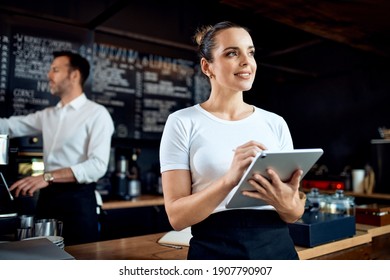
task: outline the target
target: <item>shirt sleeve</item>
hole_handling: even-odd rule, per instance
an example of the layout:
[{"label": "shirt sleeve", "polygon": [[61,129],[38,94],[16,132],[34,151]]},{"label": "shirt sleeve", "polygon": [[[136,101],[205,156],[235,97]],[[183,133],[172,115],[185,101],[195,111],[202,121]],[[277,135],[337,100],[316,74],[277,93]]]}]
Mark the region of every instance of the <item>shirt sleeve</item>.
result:
[{"label": "shirt sleeve", "polygon": [[165,171],[179,169],[190,170],[189,157],[189,124],[186,125],[183,120],[174,115],[170,115],[166,122],[161,140],[160,147],[160,169],[161,173]]},{"label": "shirt sleeve", "polygon": [[10,138],[34,135],[38,135],[42,133],[42,111],[37,111],[37,112],[29,114],[25,116],[13,116],[9,118],[0,118],[0,134],[7,134]]},{"label": "shirt sleeve", "polygon": [[101,107],[102,109],[97,112],[90,128],[90,137],[87,149],[87,159],[80,163],[70,167],[78,183],[87,183],[96,182],[105,175],[108,167],[111,145],[111,141],[114,130],[113,122],[111,116],[105,108]]},{"label": "shirt sleeve", "polygon": [[279,131],[280,135],[279,136],[281,148],[281,150],[290,150],[294,149],[292,137],[288,126],[284,118],[280,117],[279,127]]}]

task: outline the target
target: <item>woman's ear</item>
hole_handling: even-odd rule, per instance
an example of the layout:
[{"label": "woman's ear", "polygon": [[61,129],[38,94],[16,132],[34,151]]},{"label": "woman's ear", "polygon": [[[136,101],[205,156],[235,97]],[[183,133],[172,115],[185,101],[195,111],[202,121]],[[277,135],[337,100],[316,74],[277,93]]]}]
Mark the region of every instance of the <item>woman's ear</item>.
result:
[{"label": "woman's ear", "polygon": [[210,69],[210,63],[204,58],[202,58],[200,62],[202,71],[204,74],[210,78],[214,77],[213,76],[213,75]]}]

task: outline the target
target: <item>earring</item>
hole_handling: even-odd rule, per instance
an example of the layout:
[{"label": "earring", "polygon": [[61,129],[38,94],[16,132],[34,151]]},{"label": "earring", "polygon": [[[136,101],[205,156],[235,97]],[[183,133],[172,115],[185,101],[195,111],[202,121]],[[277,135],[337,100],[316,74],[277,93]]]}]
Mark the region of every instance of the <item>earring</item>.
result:
[{"label": "earring", "polygon": [[210,74],[209,78],[212,79],[214,78],[214,75],[212,74]]}]

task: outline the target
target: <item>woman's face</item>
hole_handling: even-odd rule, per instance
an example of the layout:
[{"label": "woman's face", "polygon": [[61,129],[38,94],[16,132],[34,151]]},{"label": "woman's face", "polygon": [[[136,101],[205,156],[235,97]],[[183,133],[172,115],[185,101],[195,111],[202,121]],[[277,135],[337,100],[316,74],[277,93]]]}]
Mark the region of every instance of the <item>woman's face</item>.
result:
[{"label": "woman's face", "polygon": [[246,91],[251,89],[256,73],[257,65],[254,57],[255,49],[250,35],[244,28],[230,28],[219,32],[216,36],[216,47],[213,52],[213,62],[208,65],[209,69],[209,73],[213,75],[213,86],[221,87],[233,91]]}]

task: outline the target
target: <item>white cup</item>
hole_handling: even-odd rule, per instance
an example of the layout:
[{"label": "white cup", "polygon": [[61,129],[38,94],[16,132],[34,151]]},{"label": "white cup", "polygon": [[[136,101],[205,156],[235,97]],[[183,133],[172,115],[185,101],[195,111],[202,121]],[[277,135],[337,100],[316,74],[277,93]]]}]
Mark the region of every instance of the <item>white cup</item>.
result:
[{"label": "white cup", "polygon": [[352,186],[353,192],[358,193],[362,193],[364,192],[364,188],[363,183],[365,175],[365,170],[363,169],[353,169],[352,172]]}]

